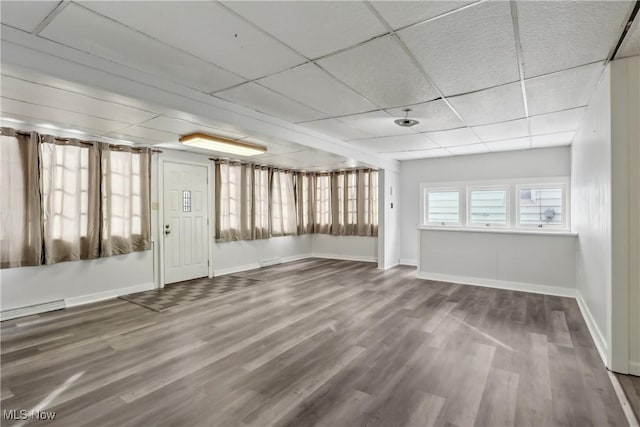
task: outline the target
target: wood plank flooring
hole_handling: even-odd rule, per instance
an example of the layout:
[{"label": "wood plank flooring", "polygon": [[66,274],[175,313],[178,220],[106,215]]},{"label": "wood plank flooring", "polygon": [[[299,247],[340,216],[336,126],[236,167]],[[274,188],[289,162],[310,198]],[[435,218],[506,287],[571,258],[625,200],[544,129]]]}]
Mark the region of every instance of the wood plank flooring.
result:
[{"label": "wood plank flooring", "polygon": [[628,425],[576,302],[572,299],[415,279],[415,268],[400,267],[380,272],[372,263],[311,259],[240,273],[242,277],[262,280],[263,284],[163,312],[155,312],[119,299],[1,323],[2,410],[38,408],[57,412],[55,420],[46,425],[139,426],[301,426],[320,425],[343,426],[540,426],[563,425],[586,426]]},{"label": "wood plank flooring", "polygon": [[640,420],[640,376],[626,375],[615,373],[616,376],[622,388],[637,419]]}]

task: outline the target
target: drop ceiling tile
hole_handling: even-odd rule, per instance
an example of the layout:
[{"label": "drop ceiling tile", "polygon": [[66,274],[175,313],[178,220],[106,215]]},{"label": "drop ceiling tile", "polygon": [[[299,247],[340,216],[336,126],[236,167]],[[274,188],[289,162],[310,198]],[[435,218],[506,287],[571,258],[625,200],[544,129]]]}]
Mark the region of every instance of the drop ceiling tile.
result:
[{"label": "drop ceiling tile", "polygon": [[[409,118],[417,119],[420,123],[411,128],[419,132],[423,132],[443,130],[459,128],[465,125],[460,119],[442,99],[437,100],[410,106],[412,110],[409,114]],[[388,113],[397,118],[402,118],[405,114],[403,108],[387,109]]]},{"label": "drop ceiling tile", "polygon": [[530,117],[531,133],[533,135],[556,133],[567,131],[577,130],[586,108],[584,107],[534,116]]},{"label": "drop ceiling tile", "polygon": [[378,109],[375,105],[333,77],[313,63],[308,63],[298,67],[258,80],[258,83],[304,104],[310,106],[331,116],[339,116],[359,113]]},{"label": "drop ceiling tile", "polygon": [[362,2],[326,1],[305,1],[301,2],[281,1],[231,1],[224,4],[286,44],[307,57],[313,59],[360,43],[387,32],[385,28]]},{"label": "drop ceiling tile", "polygon": [[2,115],[15,115],[27,118],[33,121],[44,123],[54,122],[60,124],[65,128],[76,129],[85,128],[90,129],[94,129],[101,132],[110,132],[119,130],[129,126],[129,124],[62,110],[9,99],[5,98],[1,98]]},{"label": "drop ceiling tile", "polygon": [[332,118],[302,123],[300,125],[335,138],[343,140],[359,139],[371,137],[371,135],[359,129],[354,128],[344,123],[338,119]]},{"label": "drop ceiling tile", "polygon": [[218,93],[215,95],[227,100],[290,122],[298,122],[315,120],[328,117],[327,115],[299,103],[253,82],[250,82]]},{"label": "drop ceiling tile", "polygon": [[505,85],[464,95],[448,98],[449,101],[467,123],[468,125],[473,126],[489,124],[512,120],[525,117],[524,104],[520,82]]},{"label": "drop ceiling tile", "polygon": [[474,131],[482,141],[491,141],[509,139],[524,137],[529,135],[529,128],[527,119],[519,119],[506,122],[497,123],[488,125],[472,127]]},{"label": "drop ceiling tile", "polygon": [[608,1],[590,1],[586,2],[562,1],[545,2],[527,1],[517,1],[519,27],[524,60],[525,77],[532,77],[606,59],[607,55],[618,39],[625,21],[634,2]]},{"label": "drop ceiling tile", "polygon": [[[206,92],[210,92],[241,83],[244,79],[207,62],[179,50],[165,45],[121,24],[105,18],[74,3],[71,3],[61,12],[40,32],[40,36],[108,60],[115,62]],[[95,4],[112,4],[124,7],[126,2],[95,2]],[[154,8],[162,2],[152,4]],[[132,2],[138,4],[145,2]]]},{"label": "drop ceiling tile", "polygon": [[616,55],[615,59],[640,55],[640,19],[636,17],[630,31],[627,34],[624,41]]},{"label": "drop ceiling tile", "polygon": [[[71,137],[81,139],[91,139],[94,137],[102,135],[104,131],[88,128],[83,126],[71,125],[68,123],[63,123],[56,121],[50,119],[46,121],[22,116],[16,114],[6,115],[3,110],[0,120],[1,127],[9,127],[20,130],[33,130],[44,133],[52,133],[64,137]],[[42,124],[46,124],[46,127],[37,126]]]},{"label": "drop ceiling tile", "polygon": [[490,151],[484,143],[468,145],[459,146],[447,147],[447,151],[454,155],[459,155],[478,154],[487,153]]},{"label": "drop ceiling tile", "polygon": [[404,135],[389,137],[367,139],[355,141],[351,141],[352,144],[360,148],[381,153],[384,152],[391,152],[415,150],[424,150],[436,148],[440,147],[431,141],[423,134],[412,134],[410,135]]},{"label": "drop ceiling tile", "polygon": [[291,144],[281,143],[281,141],[273,142],[262,139],[251,137],[247,137],[240,140],[242,141],[260,145],[267,147],[267,153],[270,155],[278,155],[298,152],[299,151],[303,151],[308,148],[302,145],[296,144]]},{"label": "drop ceiling tile", "polygon": [[3,0],[0,4],[0,21],[4,24],[29,32],[35,30],[40,23],[53,11],[60,2],[58,1],[9,1]]},{"label": "drop ceiling tile", "polygon": [[158,114],[119,104],[105,101],[73,92],[34,83],[3,75],[1,79],[3,97],[59,109],[132,124],[149,120]]},{"label": "drop ceiling tile", "polygon": [[398,126],[398,125],[394,123],[394,118],[384,111],[377,111],[355,115],[341,117],[339,120],[350,126],[362,131],[374,137],[390,136],[395,135],[412,134],[417,133],[410,128]]},{"label": "drop ceiling tile", "polygon": [[436,132],[429,132],[425,134],[429,139],[442,147],[449,147],[479,143],[480,141],[472,131],[470,128],[459,128],[461,129],[448,130]]},{"label": "drop ceiling tile", "polygon": [[508,139],[499,141],[495,141],[486,143],[487,147],[493,152],[518,150],[527,149],[531,148],[531,141],[529,137],[522,137],[524,138]]},{"label": "drop ceiling tile", "polygon": [[248,79],[253,79],[286,69],[304,62],[304,58],[256,28],[215,2],[203,1],[180,2],[182,1],[138,2],[89,1],[82,3],[87,7],[138,30],[154,38],[205,60]]},{"label": "drop ceiling tile", "polygon": [[591,95],[603,71],[603,63],[596,63],[539,77],[525,80],[526,91],[528,100],[529,114],[533,116],[587,105]]},{"label": "drop ceiling tile", "polygon": [[561,146],[570,145],[573,141],[576,131],[569,131],[571,132],[566,132],[554,134],[533,136],[531,138],[532,148],[537,148],[557,146]]},{"label": "drop ceiling tile", "polygon": [[394,30],[419,22],[433,18],[460,8],[472,3],[474,1],[372,1],[371,3],[374,7]]},{"label": "drop ceiling tile", "polygon": [[107,135],[114,138],[127,139],[136,138],[161,143],[178,142],[179,135],[177,134],[161,131],[140,126],[133,126]]},{"label": "drop ceiling tile", "polygon": [[397,41],[392,36],[385,36],[330,56],[319,61],[319,65],[379,106],[385,108],[414,104],[434,99],[439,96]]},{"label": "drop ceiling tile", "polygon": [[486,2],[436,20],[401,30],[398,34],[424,68],[438,88],[447,96],[464,93],[513,82],[519,80],[519,75],[513,28],[509,2],[500,1],[496,2]]},{"label": "drop ceiling tile", "polygon": [[418,159],[431,158],[451,156],[452,154],[445,149],[441,148],[435,148],[437,149],[426,150],[406,151],[402,152],[386,153],[380,154],[381,157],[386,157],[401,161],[413,160]]},{"label": "drop ceiling tile", "polygon": [[166,132],[176,135],[184,135],[198,132],[211,134],[228,138],[246,138],[245,134],[238,133],[187,121],[163,116],[159,116],[140,125],[144,127]]}]

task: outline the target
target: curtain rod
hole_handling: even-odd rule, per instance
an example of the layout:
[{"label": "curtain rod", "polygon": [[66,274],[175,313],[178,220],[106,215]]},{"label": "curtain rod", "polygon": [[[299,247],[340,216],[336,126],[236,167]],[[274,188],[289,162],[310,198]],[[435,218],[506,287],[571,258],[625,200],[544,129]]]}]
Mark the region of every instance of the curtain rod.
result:
[{"label": "curtain rod", "polygon": [[314,171],[309,171],[297,169],[289,169],[271,165],[267,165],[252,163],[244,161],[212,157],[207,158],[212,161],[219,162],[228,162],[231,164],[242,164],[252,166],[255,168],[263,168],[265,167],[285,171],[298,172],[312,174],[329,174],[333,172],[342,172],[363,170],[368,171],[377,171],[377,169],[365,167],[358,167],[338,169],[327,171],[322,171],[318,172]]}]

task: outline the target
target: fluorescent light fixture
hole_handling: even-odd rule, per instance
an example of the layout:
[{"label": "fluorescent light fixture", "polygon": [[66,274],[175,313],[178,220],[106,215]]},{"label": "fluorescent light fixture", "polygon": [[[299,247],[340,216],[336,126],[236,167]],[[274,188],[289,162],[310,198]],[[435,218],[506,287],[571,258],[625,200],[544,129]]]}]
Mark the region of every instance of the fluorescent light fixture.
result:
[{"label": "fluorescent light fixture", "polygon": [[0,121],[14,122],[17,123],[24,123],[24,121],[17,119],[9,117],[0,117]]},{"label": "fluorescent light fixture", "polygon": [[179,138],[179,142],[186,145],[203,149],[221,152],[238,155],[247,156],[262,154],[267,151],[267,147],[249,143],[201,133],[192,133],[194,134],[185,135]]}]

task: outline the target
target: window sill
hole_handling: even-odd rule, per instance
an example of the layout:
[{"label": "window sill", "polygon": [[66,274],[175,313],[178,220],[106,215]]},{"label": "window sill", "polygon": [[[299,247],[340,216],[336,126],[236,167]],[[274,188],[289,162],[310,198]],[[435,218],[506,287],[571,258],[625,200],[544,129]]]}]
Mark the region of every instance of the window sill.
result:
[{"label": "window sill", "polygon": [[548,229],[539,231],[537,230],[516,229],[494,228],[492,229],[484,228],[458,227],[434,226],[418,226],[418,230],[440,231],[459,232],[485,233],[504,234],[514,234],[533,235],[554,236],[577,237],[579,233],[562,230],[553,231]]}]

